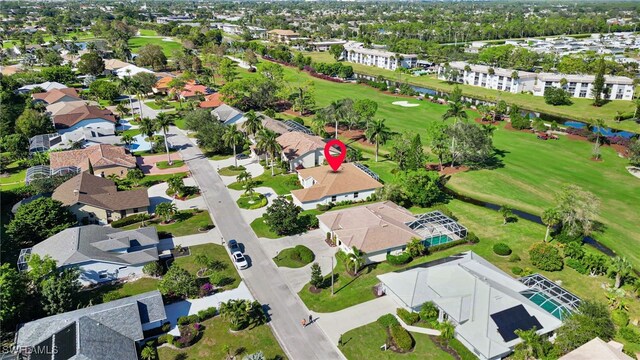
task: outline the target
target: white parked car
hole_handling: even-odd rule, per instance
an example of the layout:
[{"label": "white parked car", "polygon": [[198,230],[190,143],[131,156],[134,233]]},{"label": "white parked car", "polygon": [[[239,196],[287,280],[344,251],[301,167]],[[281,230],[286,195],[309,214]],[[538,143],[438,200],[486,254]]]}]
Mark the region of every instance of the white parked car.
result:
[{"label": "white parked car", "polygon": [[248,268],[248,263],[246,259],[243,254],[239,251],[235,251],[232,255],[236,268],[240,270]]}]

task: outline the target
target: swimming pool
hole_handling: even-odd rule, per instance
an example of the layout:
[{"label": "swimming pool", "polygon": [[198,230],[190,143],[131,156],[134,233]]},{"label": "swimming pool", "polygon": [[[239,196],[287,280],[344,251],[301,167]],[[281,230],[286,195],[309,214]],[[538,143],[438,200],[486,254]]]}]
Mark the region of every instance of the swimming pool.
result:
[{"label": "swimming pool", "polygon": [[561,304],[554,300],[550,298],[545,294],[541,292],[531,290],[523,292],[522,295],[526,297],[534,303],[555,317],[561,320],[565,317],[572,313],[568,310]]},{"label": "swimming pool", "polygon": [[434,246],[450,242],[454,240],[446,235],[440,235],[427,239],[426,240],[426,246]]}]

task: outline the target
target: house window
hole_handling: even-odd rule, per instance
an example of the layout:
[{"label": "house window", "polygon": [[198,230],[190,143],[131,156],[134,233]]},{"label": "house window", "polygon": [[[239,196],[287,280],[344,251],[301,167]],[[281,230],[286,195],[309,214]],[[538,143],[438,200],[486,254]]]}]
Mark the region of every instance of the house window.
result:
[{"label": "house window", "polygon": [[579,97],[584,98],[586,97],[587,93],[587,91],[585,90],[581,90],[579,94]]},{"label": "house window", "polygon": [[358,192],[354,192],[353,196],[354,200],[356,198],[358,198],[359,194]]},{"label": "house window", "polygon": [[331,198],[331,202],[336,202],[337,198],[337,196],[332,196]]}]

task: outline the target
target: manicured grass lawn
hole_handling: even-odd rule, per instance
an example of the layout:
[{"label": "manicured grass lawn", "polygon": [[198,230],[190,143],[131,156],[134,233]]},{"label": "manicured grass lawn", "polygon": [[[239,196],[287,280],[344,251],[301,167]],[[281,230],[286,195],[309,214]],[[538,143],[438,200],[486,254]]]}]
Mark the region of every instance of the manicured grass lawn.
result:
[{"label": "manicured grass lawn", "polygon": [[218,161],[220,160],[224,160],[232,157],[234,155],[230,154],[204,154],[211,160]]},{"label": "manicured grass lawn", "polygon": [[435,344],[429,335],[417,333],[410,333],[415,341],[415,346],[412,352],[404,354],[396,353],[390,350],[381,352],[380,348],[385,342],[387,338],[387,334],[384,328],[376,322],[353,329],[343,334],[343,341],[346,343],[340,349],[348,360],[376,360],[381,359],[396,360],[418,359],[445,360],[454,359],[451,355],[443,351]]},{"label": "manicured grass lawn", "polygon": [[620,158],[612,148],[602,147],[602,161],[598,162],[591,161],[592,144],[585,142],[572,140],[562,137],[557,141],[540,141],[533,134],[509,131],[499,128],[494,133],[494,145],[499,151],[504,153],[502,160],[504,166],[493,170],[472,171],[453,175],[447,186],[471,197],[500,204],[506,204],[519,209],[539,214],[546,208],[555,205],[554,196],[563,184],[572,183],[594,193],[601,201],[599,220],[605,224],[604,232],[594,234],[595,238],[633,262],[636,267],[640,267],[640,253],[636,250],[640,241],[640,234],[637,230],[638,218],[640,211],[640,180],[629,174],[625,168],[628,160]]},{"label": "manicured grass lawn", "polygon": [[77,295],[81,305],[84,307],[90,304],[95,305],[105,302],[105,300],[127,297],[155,290],[157,289],[158,280],[150,278],[142,278],[135,281],[122,284],[110,285],[104,285],[92,290],[79,292]]},{"label": "manicured grass lawn", "polygon": [[[311,262],[306,262],[302,259],[300,257],[297,247],[294,247],[285,249],[279,252],[277,256],[273,258],[275,264],[279,267],[298,268],[303,267],[309,264]],[[310,251],[312,251],[306,247],[302,245],[297,245],[305,248]]]},{"label": "manicured grass lawn", "polygon": [[175,174],[171,174],[149,175],[145,175],[145,177],[139,182],[139,186],[145,187],[149,187],[156,184],[163,182],[165,182],[170,178],[177,175],[184,177],[188,174],[184,173],[176,173]]},{"label": "manicured grass lawn", "polygon": [[274,232],[264,223],[263,217],[260,217],[252,221],[250,225],[253,230],[258,238],[263,238],[276,239],[281,236]]},{"label": "manicured grass lawn", "polygon": [[236,176],[246,170],[246,168],[241,166],[236,167],[232,165],[227,167],[221,168],[218,173],[222,176]]},{"label": "manicured grass lawn", "polygon": [[236,288],[240,284],[241,279],[224,246],[215,244],[203,244],[205,245],[190,246],[190,255],[176,258],[173,265],[178,265],[195,275],[200,268],[194,261],[195,256],[199,254],[206,255],[211,260],[216,260],[225,264],[227,268],[220,270],[225,277],[232,279],[224,287],[225,290]]},{"label": "manicured grass lawn", "polygon": [[[181,210],[176,216],[176,221],[166,225],[161,224],[162,219],[156,218],[145,222],[145,226],[156,226],[158,232],[169,234],[175,237],[196,234],[200,232],[199,229],[207,228],[213,226],[213,224],[208,211],[198,210]],[[135,223],[121,228],[124,229],[136,229],[140,227],[140,223]]]},{"label": "manicured grass lawn", "polygon": [[188,348],[179,350],[166,347],[158,348],[159,360],[166,360],[187,359],[191,360],[204,359],[224,359],[227,355],[223,350],[225,345],[228,346],[232,354],[237,352],[239,349],[243,349],[242,354],[237,354],[236,358],[240,359],[244,356],[260,351],[262,351],[266,359],[286,359],[284,352],[280,347],[269,326],[263,325],[254,328],[232,333],[229,330],[229,323],[220,316],[217,316],[204,322],[205,329],[202,338],[195,344]]},{"label": "manicured grass lawn", "polygon": [[174,159],[173,164],[169,165],[168,161],[161,161],[156,163],[156,166],[160,169],[176,168],[180,167],[184,165],[184,161],[182,160],[175,160]]},{"label": "manicured grass lawn", "polygon": [[[265,169],[265,173],[252,179],[256,182],[257,187],[268,187],[273,189],[276,194],[281,195],[289,194],[293,190],[302,188],[299,184],[296,174],[290,174],[271,176],[271,173],[269,169]],[[244,185],[238,182],[234,182],[228,186],[230,189],[237,190],[244,190]]]},{"label": "manicured grass lawn", "polygon": [[178,118],[174,120],[174,122],[175,126],[182,130],[187,130],[186,123],[184,119],[182,118]]},{"label": "manicured grass lawn", "polygon": [[179,50],[183,47],[179,42],[173,41],[163,41],[163,38],[150,38],[134,37],[129,40],[129,45],[133,53],[137,53],[138,48],[148,44],[152,44],[160,46],[167,57],[171,56],[174,50]]},{"label": "manicured grass lawn", "polygon": [[140,36],[157,36],[157,32],[155,30],[147,29],[139,29]]},{"label": "manicured grass lawn", "polygon": [[133,136],[136,136],[140,134],[140,130],[138,129],[128,129],[121,132],[120,136],[124,136],[126,134]]},{"label": "manicured grass lawn", "polygon": [[243,209],[249,209],[251,210],[260,208],[266,206],[267,202],[266,198],[263,194],[257,193],[251,194],[253,195],[244,194],[236,201],[239,207]]},{"label": "manicured grass lawn", "polygon": [[0,177],[0,185],[4,189],[10,189],[18,187],[24,185],[25,180],[26,176],[26,168],[21,168],[17,162],[14,162],[6,166],[4,173]]},{"label": "manicured grass lawn", "polygon": [[[592,121],[597,118],[601,118],[605,120],[608,126],[621,130],[640,131],[640,126],[631,121],[624,121],[618,124],[613,120],[619,110],[626,114],[634,111],[634,106],[632,102],[619,100],[610,102],[601,107],[592,106],[592,100],[586,99],[572,98],[573,105],[567,106],[554,106],[546,104],[543,97],[526,94],[515,94],[468,85],[458,84],[465,95],[490,101],[496,101],[503,100],[511,104],[515,104],[525,109],[543,112],[553,115],[585,121]],[[434,75],[416,77],[398,72],[378,68],[354,63],[344,63],[353,67],[355,72],[376,76],[381,75],[390,80],[409,83],[413,85],[426,87],[445,92],[450,92],[455,86],[439,79]],[[327,53],[315,53],[303,53],[312,57],[313,61],[335,63],[334,57]]]}]

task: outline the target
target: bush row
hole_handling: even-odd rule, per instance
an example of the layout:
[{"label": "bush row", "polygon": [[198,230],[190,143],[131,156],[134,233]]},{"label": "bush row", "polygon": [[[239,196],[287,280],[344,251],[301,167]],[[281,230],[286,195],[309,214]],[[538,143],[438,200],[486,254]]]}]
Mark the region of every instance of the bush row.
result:
[{"label": "bush row", "polygon": [[216,307],[209,307],[211,308],[204,309],[195,314],[184,316],[179,317],[177,320],[178,325],[186,325],[204,321],[213,317],[218,313]]},{"label": "bush row", "polygon": [[393,265],[402,265],[407,263],[411,261],[412,260],[411,255],[407,252],[403,252],[398,255],[387,254],[386,257],[387,262]]},{"label": "bush row", "polygon": [[403,352],[411,350],[413,347],[414,341],[410,334],[402,326],[398,325],[394,325],[390,327],[390,334],[393,341],[399,350],[403,351]]},{"label": "bush row", "polygon": [[147,214],[134,214],[136,215],[131,215],[121,219],[112,222],[111,225],[114,228],[118,228],[133,224],[150,219],[150,216]]},{"label": "bush row", "polygon": [[396,312],[399,317],[408,325],[412,325],[420,321],[420,316],[418,313],[410,312],[407,310],[403,308],[398,308]]},{"label": "bush row", "polygon": [[380,325],[386,329],[390,327],[395,325],[399,325],[399,323],[396,317],[392,314],[387,314],[378,318],[377,321]]}]

